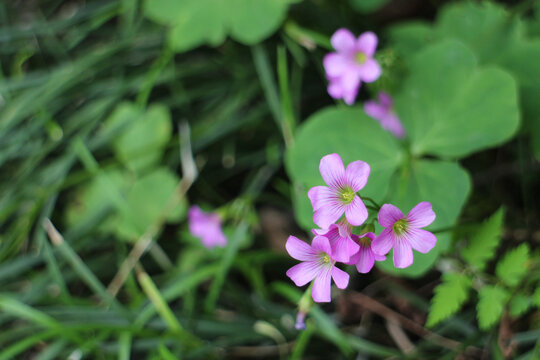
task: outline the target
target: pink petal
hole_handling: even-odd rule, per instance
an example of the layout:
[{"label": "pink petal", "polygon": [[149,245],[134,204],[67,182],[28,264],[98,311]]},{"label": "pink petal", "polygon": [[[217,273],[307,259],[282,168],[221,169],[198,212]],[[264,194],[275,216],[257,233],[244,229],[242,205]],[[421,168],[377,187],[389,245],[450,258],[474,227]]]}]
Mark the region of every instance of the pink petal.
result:
[{"label": "pink petal", "polygon": [[368,83],[376,81],[380,76],[382,72],[382,70],[377,61],[371,58],[369,58],[360,66],[361,76],[361,80]]},{"label": "pink petal", "polygon": [[294,282],[296,286],[303,286],[311,281],[316,278],[321,271],[321,266],[315,262],[303,262],[290,268],[285,274]]},{"label": "pink petal", "polygon": [[344,96],[348,93],[356,92],[357,93],[360,86],[360,83],[362,79],[362,74],[361,67],[354,65],[349,68],[346,74],[340,77],[340,79],[343,90]]},{"label": "pink petal", "polygon": [[373,252],[379,255],[383,255],[387,254],[394,245],[396,241],[393,233],[391,228],[387,228],[382,231],[372,242],[371,247]]},{"label": "pink petal", "polygon": [[381,126],[385,129],[389,131],[395,136],[398,138],[403,138],[405,135],[405,131],[401,122],[397,116],[393,112],[389,112],[381,121]]},{"label": "pink petal", "polygon": [[359,273],[367,273],[372,269],[375,260],[374,255],[371,249],[366,247],[362,246],[359,252],[358,260],[356,264],[356,267]]},{"label": "pink petal", "polygon": [[386,256],[377,254],[375,253],[373,253],[374,257],[375,260],[378,261],[382,261],[386,260]]},{"label": "pink petal", "polygon": [[411,246],[406,239],[397,239],[397,240],[394,246],[393,253],[393,259],[395,267],[400,268],[405,268],[411,265],[413,261],[413,255]]},{"label": "pink petal", "polygon": [[385,92],[381,91],[377,95],[380,105],[388,109],[390,109],[391,108],[393,104],[393,100],[391,96]]},{"label": "pink petal", "polygon": [[340,77],[346,73],[351,63],[351,60],[341,54],[337,53],[331,53],[324,56],[323,63],[327,77],[332,78]]},{"label": "pink petal", "polygon": [[359,36],[356,42],[356,49],[361,52],[370,57],[373,56],[377,47],[378,40],[376,35],[372,32],[365,32]]},{"label": "pink petal", "polygon": [[428,253],[436,244],[437,239],[436,239],[435,235],[428,231],[421,229],[409,229],[407,233],[406,239],[410,244],[412,248],[422,253]]},{"label": "pink petal", "polygon": [[332,269],[331,275],[336,285],[339,289],[344,289],[347,287],[349,280],[349,274],[348,274],[344,271],[334,266]]},{"label": "pink petal", "polygon": [[417,205],[408,213],[407,218],[409,221],[411,226],[417,228],[424,227],[429,225],[435,220],[436,216],[432,209],[431,203],[427,202],[421,202]]},{"label": "pink petal", "polygon": [[356,99],[359,89],[360,85],[360,81],[358,81],[358,85],[354,89],[348,90],[344,90],[343,96],[342,97],[345,103],[350,106],[353,105]]},{"label": "pink petal", "polygon": [[337,191],[326,186],[317,186],[312,188],[308,192],[308,197],[310,200],[315,211],[322,207],[326,206],[330,206],[338,202]]},{"label": "pink petal", "polygon": [[335,188],[340,186],[343,184],[345,172],[344,166],[341,158],[338,154],[334,153],[325,156],[321,159],[319,167],[320,172],[326,184],[330,186]]},{"label": "pink petal", "polygon": [[368,212],[363,202],[359,196],[355,195],[352,202],[346,206],[345,211],[347,221],[354,226],[358,226],[364,223],[368,216]]},{"label": "pink petal", "polygon": [[201,240],[203,244],[206,248],[213,248],[217,246],[220,247],[224,247],[227,243],[227,239],[220,227],[215,227],[213,228],[209,227],[208,232],[201,236]]},{"label": "pink petal", "polygon": [[312,243],[312,247],[314,250],[323,252],[329,255],[330,256],[332,256],[332,251],[329,240],[326,237],[322,236],[317,236],[313,239]]},{"label": "pink petal", "polygon": [[337,202],[336,203],[324,206],[315,211],[313,216],[313,220],[315,224],[322,228],[327,228],[334,223],[342,216],[345,211],[345,206]]},{"label": "pink petal", "polygon": [[310,245],[304,242],[293,236],[289,236],[286,243],[286,249],[290,256],[297,260],[304,261],[308,261],[316,259],[316,251],[314,251]]},{"label": "pink petal", "polygon": [[384,204],[379,211],[378,216],[378,220],[380,225],[386,228],[393,226],[395,222],[403,218],[403,214],[400,209],[391,204]]},{"label": "pink petal", "polygon": [[331,80],[328,86],[327,90],[330,96],[335,99],[341,99],[343,96],[343,89],[341,85],[341,81],[339,80]]},{"label": "pink petal", "polygon": [[349,261],[350,257],[358,252],[361,247],[348,237],[344,237],[338,236],[332,244],[332,258],[336,261],[341,262],[345,262]]},{"label": "pink petal", "polygon": [[334,49],[335,49],[339,52],[346,53],[350,53],[354,52],[356,40],[353,34],[347,29],[341,28],[334,33],[331,38],[331,43]]},{"label": "pink petal", "polygon": [[330,302],[331,298],[331,271],[332,267],[327,267],[316,277],[313,284],[312,293],[313,300],[316,302]]},{"label": "pink petal", "polygon": [[353,188],[354,192],[361,190],[366,184],[368,180],[370,172],[370,166],[365,162],[358,160],[353,162],[348,165],[345,171],[346,183]]},{"label": "pink petal", "polygon": [[367,115],[375,119],[380,121],[382,119],[388,114],[388,109],[374,101],[366,101],[364,105],[364,110]]}]

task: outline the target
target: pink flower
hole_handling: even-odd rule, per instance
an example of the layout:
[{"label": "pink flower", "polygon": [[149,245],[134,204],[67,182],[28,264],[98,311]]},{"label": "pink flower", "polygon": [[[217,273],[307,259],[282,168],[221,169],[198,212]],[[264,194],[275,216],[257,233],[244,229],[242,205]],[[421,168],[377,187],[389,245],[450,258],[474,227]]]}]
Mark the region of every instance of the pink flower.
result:
[{"label": "pink flower", "polygon": [[432,233],[420,228],[430,225],[434,220],[436,216],[432,209],[432,205],[428,202],[420,202],[406,216],[396,207],[390,204],[386,204],[381,207],[378,216],[379,224],[385,228],[380,234],[372,243],[372,247],[373,251],[379,254],[386,254],[393,247],[393,259],[395,267],[400,268],[405,268],[411,265],[413,261],[413,255],[412,248],[424,254],[428,252],[436,245],[436,238]]},{"label": "pink flower", "polygon": [[226,245],[227,239],[222,230],[221,225],[221,219],[217,213],[205,213],[197,206],[195,205],[190,207],[188,214],[189,228],[190,233],[194,236],[200,238],[203,244],[207,248],[212,248],[216,246],[222,247]]},{"label": "pink flower", "polygon": [[382,127],[390,132],[399,138],[403,138],[405,135],[405,131],[398,117],[393,110],[393,100],[386,92],[378,92],[378,102],[372,101],[365,101],[364,110],[367,115],[379,121]]},{"label": "pink flower", "polygon": [[320,162],[319,170],[325,182],[329,186],[317,186],[310,189],[308,193],[309,198],[315,211],[313,220],[320,228],[327,229],[341,217],[345,213],[346,219],[351,225],[358,226],[362,224],[366,219],[368,215],[367,209],[361,199],[356,193],[364,187],[368,180],[370,169],[368,164],[360,160],[350,163],[345,170],[341,157],[334,153],[323,157]]},{"label": "pink flower", "polygon": [[317,236],[314,238],[311,246],[304,242],[293,236],[289,236],[286,244],[286,248],[289,254],[294,258],[303,262],[289,269],[286,274],[297,286],[301,286],[305,285],[313,280],[312,297],[315,302],[330,302],[331,284],[331,277],[339,288],[344,289],[348,286],[349,275],[335,266],[335,262],[332,258],[332,250],[328,239],[323,236]]},{"label": "pink flower", "polygon": [[374,261],[382,261],[386,259],[385,255],[380,255],[374,252],[372,248],[372,242],[376,239],[375,233],[369,232],[360,236],[352,234],[352,238],[355,242],[359,244],[359,249],[350,259],[346,264],[349,265],[356,265],[357,271],[361,273],[367,273],[371,270],[374,265]]},{"label": "pink flower", "polygon": [[356,242],[352,240],[351,235],[352,228],[345,220],[336,224],[330,225],[329,229],[324,230],[314,229],[313,232],[316,235],[321,235],[326,237],[330,242],[332,250],[332,259],[338,262],[348,262],[351,256],[359,251],[360,247]]},{"label": "pink flower", "polygon": [[365,32],[356,39],[350,31],[342,28],[336,31],[331,38],[331,43],[336,52],[328,54],[324,58],[323,63],[327,77],[329,81],[328,92],[332,97],[338,99],[343,98],[348,105],[353,105],[362,81],[367,82],[372,82],[376,80],[380,77],[382,71],[378,63],[373,58],[378,42],[377,36],[371,32]]}]

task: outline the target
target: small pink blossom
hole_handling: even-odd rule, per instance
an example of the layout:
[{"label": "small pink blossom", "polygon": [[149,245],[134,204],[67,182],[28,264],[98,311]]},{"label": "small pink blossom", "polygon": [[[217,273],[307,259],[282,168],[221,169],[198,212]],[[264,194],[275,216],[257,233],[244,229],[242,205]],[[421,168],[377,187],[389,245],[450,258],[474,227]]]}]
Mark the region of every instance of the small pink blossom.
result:
[{"label": "small pink blossom", "polygon": [[194,236],[200,238],[203,244],[207,248],[212,248],[218,246],[222,247],[226,245],[227,239],[222,230],[221,225],[221,219],[217,213],[205,213],[197,206],[195,205],[190,207],[188,214],[189,228],[190,233]]},{"label": "small pink blossom", "polygon": [[352,239],[359,245],[359,249],[350,259],[346,264],[349,265],[356,265],[357,271],[361,273],[367,273],[371,270],[374,265],[374,261],[382,261],[386,259],[385,255],[380,255],[374,252],[372,248],[372,243],[376,237],[374,233],[369,232],[360,236],[352,234]]},{"label": "small pink blossom", "polygon": [[321,235],[326,237],[330,242],[332,250],[333,260],[340,262],[345,262],[349,261],[350,257],[359,251],[360,247],[356,242],[352,240],[352,227],[345,221],[341,221],[336,224],[332,224],[328,229],[324,230],[318,229],[314,229],[313,232],[316,235]]},{"label": "small pink blossom", "polygon": [[313,280],[312,297],[315,302],[330,302],[331,298],[331,277],[339,288],[344,289],[348,286],[349,275],[335,266],[335,262],[332,258],[332,250],[328,239],[323,236],[316,236],[313,240],[311,246],[304,242],[293,236],[290,235],[286,243],[286,248],[289,254],[295,259],[303,261],[288,270],[286,274],[297,286],[303,286]]},{"label": "small pink blossom", "polygon": [[405,131],[400,120],[393,109],[393,100],[386,92],[378,92],[378,102],[374,101],[367,101],[364,105],[364,110],[366,114],[379,122],[383,128],[387,130],[399,138],[403,138],[405,135]]},{"label": "small pink blossom", "polygon": [[327,229],[341,217],[344,213],[347,220],[351,225],[358,226],[362,224],[366,219],[368,215],[367,209],[361,199],[356,193],[363,188],[367,183],[370,171],[369,164],[359,160],[350,163],[345,170],[341,157],[334,153],[323,157],[320,162],[319,170],[325,182],[329,186],[318,186],[311,188],[308,192],[308,196],[315,212],[313,220],[321,229]]},{"label": "small pink blossom", "polygon": [[323,63],[327,77],[329,81],[328,92],[333,98],[342,99],[349,105],[353,104],[358,93],[362,81],[369,83],[377,80],[380,76],[382,71],[378,63],[373,58],[378,42],[377,36],[372,32],[365,32],[357,38],[347,29],[342,28],[337,30],[331,38],[331,44],[336,51],[325,56]]},{"label": "small pink blossom", "polygon": [[411,265],[413,261],[413,255],[412,248],[422,253],[428,253],[435,245],[437,240],[434,234],[421,228],[429,225],[434,221],[436,216],[432,209],[432,205],[428,202],[420,202],[405,216],[396,206],[389,204],[383,205],[379,211],[378,218],[380,225],[386,228],[380,234],[372,243],[372,247],[373,251],[379,254],[387,254],[393,247],[393,261],[396,268],[405,268]]}]

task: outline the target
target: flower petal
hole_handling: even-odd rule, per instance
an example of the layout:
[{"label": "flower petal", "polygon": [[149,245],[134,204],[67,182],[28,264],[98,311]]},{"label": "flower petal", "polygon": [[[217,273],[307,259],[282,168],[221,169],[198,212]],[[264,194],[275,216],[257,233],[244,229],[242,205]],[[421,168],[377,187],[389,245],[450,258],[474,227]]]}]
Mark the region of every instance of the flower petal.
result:
[{"label": "flower petal", "polygon": [[413,254],[411,246],[406,239],[397,239],[397,240],[394,246],[393,253],[393,259],[395,267],[400,268],[405,268],[409,266],[413,263]]},{"label": "flower petal", "polygon": [[436,216],[432,209],[431,203],[427,202],[421,202],[417,205],[408,213],[407,218],[411,226],[417,228],[424,227],[429,225],[435,220]]},{"label": "flower petal", "polygon": [[351,53],[355,51],[356,40],[353,34],[347,29],[341,28],[334,33],[331,38],[331,43],[334,49],[335,49],[339,52],[346,53]]},{"label": "flower petal", "polygon": [[422,253],[428,253],[436,244],[437,239],[434,234],[428,231],[421,229],[408,229],[406,239],[409,242],[412,248]]},{"label": "flower petal", "polygon": [[368,212],[363,202],[359,196],[355,195],[352,202],[345,207],[345,212],[347,221],[354,226],[358,226],[364,223],[368,216]]},{"label": "flower petal", "polygon": [[336,261],[341,262],[345,262],[349,261],[350,257],[358,252],[360,246],[348,237],[337,236],[331,244],[332,246],[332,258]]},{"label": "flower petal", "polygon": [[341,85],[341,81],[339,79],[337,80],[331,80],[328,86],[327,90],[330,96],[335,99],[339,99],[343,98],[343,93],[344,95],[343,89]]},{"label": "flower petal", "polygon": [[207,232],[201,236],[201,240],[203,244],[206,248],[213,248],[217,246],[220,247],[224,247],[227,243],[227,239],[220,226],[209,226]]},{"label": "flower petal", "polygon": [[370,83],[375,81],[381,76],[382,70],[380,66],[377,61],[371,58],[369,58],[360,66],[361,74],[361,80],[365,82]]},{"label": "flower petal", "polygon": [[379,255],[383,255],[387,254],[394,245],[396,240],[391,228],[387,228],[382,231],[372,242],[371,248],[373,252]]},{"label": "flower petal", "polygon": [[374,101],[366,101],[364,105],[364,110],[367,115],[379,121],[380,121],[385,118],[385,117],[388,113],[388,109]]},{"label": "flower petal", "polygon": [[334,223],[342,216],[345,211],[345,206],[336,202],[335,204],[329,204],[322,207],[315,211],[313,216],[313,220],[315,224],[322,228],[327,228]]},{"label": "flower petal", "polygon": [[347,287],[349,280],[349,274],[348,274],[344,271],[334,266],[332,269],[331,275],[336,285],[339,289],[344,289]]},{"label": "flower petal", "polygon": [[315,211],[324,206],[329,206],[333,204],[338,202],[338,199],[336,191],[326,186],[315,186],[308,191],[308,196],[312,204],[314,211]]},{"label": "flower petal", "polygon": [[393,104],[393,100],[391,96],[385,92],[381,91],[380,91],[377,96],[380,104],[383,107],[389,109],[391,108]]},{"label": "flower petal", "polygon": [[312,244],[312,248],[318,252],[322,251],[330,256],[332,256],[332,251],[329,240],[324,236],[317,236],[313,239]]},{"label": "flower petal", "polygon": [[304,261],[308,261],[316,259],[316,252],[310,245],[303,241],[293,236],[289,236],[286,243],[286,249],[290,256],[297,260]]},{"label": "flower petal", "polygon": [[356,49],[361,52],[370,57],[373,56],[377,47],[378,39],[376,35],[372,32],[363,32],[358,38],[356,42]]},{"label": "flower petal", "polygon": [[395,136],[398,138],[403,138],[405,135],[405,131],[402,124],[400,120],[395,113],[391,112],[390,112],[383,118],[382,118],[380,122],[382,127],[390,132]]},{"label": "flower petal", "polygon": [[328,78],[334,78],[342,76],[346,74],[348,70],[351,65],[351,60],[345,56],[341,54],[337,53],[330,53],[325,56],[323,60],[323,64],[325,69],[325,72]]},{"label": "flower petal", "polygon": [[360,160],[356,160],[358,161],[351,162],[347,167],[345,171],[346,183],[353,188],[354,192],[361,190],[366,184],[368,180],[370,172],[370,167],[367,163]]},{"label": "flower petal", "polygon": [[319,274],[315,279],[313,284],[312,293],[313,300],[316,302],[331,302],[331,271],[332,267],[328,266],[322,271]]},{"label": "flower petal", "polygon": [[294,282],[296,286],[303,286],[315,279],[322,270],[320,265],[315,262],[303,262],[290,268],[285,274]]},{"label": "flower petal", "polygon": [[378,220],[380,225],[386,228],[392,227],[395,222],[403,218],[403,214],[400,209],[391,204],[384,204],[379,211],[378,216]]},{"label": "flower petal", "polygon": [[319,167],[320,172],[326,184],[332,187],[336,188],[342,185],[344,181],[345,169],[341,158],[338,153],[334,153],[325,156],[321,159]]},{"label": "flower petal", "polygon": [[358,81],[358,85],[353,89],[347,90],[349,89],[345,89],[342,97],[345,103],[350,106],[353,105],[356,99],[360,86],[360,81]]},{"label": "flower petal", "polygon": [[375,258],[373,252],[370,248],[362,246],[359,252],[359,255],[357,263],[356,262],[356,267],[359,273],[368,273],[372,268],[374,264]]}]

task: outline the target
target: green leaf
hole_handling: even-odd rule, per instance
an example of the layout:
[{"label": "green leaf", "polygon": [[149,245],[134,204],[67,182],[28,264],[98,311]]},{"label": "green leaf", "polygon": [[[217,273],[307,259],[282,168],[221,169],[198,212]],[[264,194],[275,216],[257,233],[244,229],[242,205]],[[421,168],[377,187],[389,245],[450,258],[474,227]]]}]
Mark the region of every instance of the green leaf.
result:
[{"label": "green leaf", "polygon": [[148,227],[162,218],[170,222],[174,222],[180,220],[185,214],[187,205],[184,198],[173,209],[168,209],[169,205],[174,204],[174,192],[178,184],[179,180],[176,175],[172,173],[166,168],[159,168],[151,173],[139,179],[135,182],[127,195],[126,200],[128,206],[127,210],[120,213],[118,217],[117,232],[119,236],[128,240],[135,240],[144,234]]},{"label": "green leaf", "polygon": [[469,242],[468,246],[461,251],[462,258],[471,266],[479,271],[483,270],[487,262],[492,259],[500,242],[502,231],[504,215],[504,209],[501,208],[476,229]]},{"label": "green leaf", "polygon": [[119,105],[105,123],[105,128],[114,133],[118,134],[113,140],[113,146],[117,157],[126,167],[135,172],[139,173],[159,163],[165,147],[170,139],[172,128],[170,114],[168,108],[163,105],[151,105],[144,114],[136,105],[129,103],[124,103]]},{"label": "green leaf", "polygon": [[374,12],[378,10],[388,3],[391,0],[350,0],[351,7],[357,11],[364,14],[368,14]]},{"label": "green leaf", "polygon": [[[430,160],[412,160],[409,166],[404,165],[400,175],[395,177],[395,181],[390,192],[389,202],[400,208],[405,214],[421,201],[428,201],[432,204],[436,217],[435,221],[427,229],[437,229],[446,228],[454,225],[470,191],[471,185],[468,173],[456,163]],[[437,244],[429,253],[425,254],[414,251],[414,262],[410,267],[403,269],[394,268],[391,253],[386,261],[377,263],[380,268],[392,274],[419,277],[432,267],[441,252],[447,250],[450,240],[450,233],[436,233]]]},{"label": "green leaf", "polygon": [[414,155],[431,154],[447,157],[464,157],[476,151],[499,144],[511,138],[519,127],[519,113],[517,99],[517,86],[512,76],[499,68],[478,68],[475,56],[471,50],[458,41],[452,40],[445,40],[422,49],[410,62],[410,74],[400,92],[396,97],[396,109],[405,126],[411,141],[411,150]]},{"label": "green leaf", "polygon": [[525,313],[530,307],[532,304],[532,298],[533,297],[518,293],[513,298],[510,303],[510,309],[509,311],[511,316],[516,317],[518,317]]},{"label": "green leaf", "polygon": [[505,290],[496,286],[486,285],[479,292],[479,300],[477,305],[478,321],[480,328],[485,330],[497,323],[502,315],[505,304],[509,296]]},{"label": "green leaf", "polygon": [[156,0],[146,0],[143,7],[145,15],[152,20],[161,24],[171,27],[169,34],[169,41],[174,50],[178,52],[189,50],[204,44],[209,44],[215,46],[223,42],[227,35],[244,44],[252,45],[268,37],[280,26],[286,15],[290,0]]},{"label": "green leaf", "polygon": [[384,131],[376,121],[368,117],[361,108],[329,107],[316,113],[306,120],[296,133],[294,145],[286,152],[286,170],[293,181],[295,214],[299,223],[307,230],[312,229],[314,225],[312,220],[313,212],[307,193],[311,187],[325,184],[319,172],[319,164],[322,157],[331,153],[338,153],[342,158],[345,165],[358,159],[366,162],[372,167],[368,182],[365,188],[361,190],[361,194],[379,201],[383,200],[387,192],[390,179],[401,160],[402,154],[397,142],[388,132]]},{"label": "green leaf", "polygon": [[535,306],[540,308],[540,287],[537,287],[532,297],[532,300]]},{"label": "green leaf", "polygon": [[435,294],[432,300],[426,325],[430,327],[449,317],[458,311],[468,298],[470,289],[473,281],[465,274],[451,273],[445,273],[442,278],[442,283],[433,290]]},{"label": "green leaf", "polygon": [[399,23],[388,28],[388,34],[390,45],[400,53],[406,60],[411,57],[427,44],[433,41],[433,30],[429,23],[417,21],[411,21],[409,22]]},{"label": "green leaf", "polygon": [[523,278],[528,273],[529,249],[528,245],[524,243],[516,248],[507,252],[503,258],[498,263],[496,269],[496,275],[502,282],[511,287],[517,286]]}]

